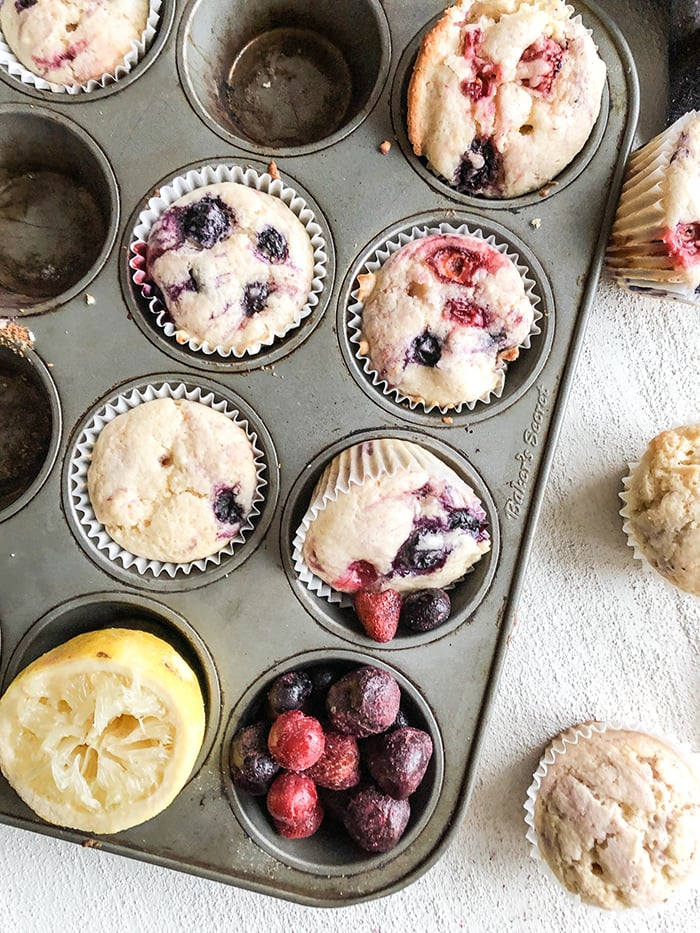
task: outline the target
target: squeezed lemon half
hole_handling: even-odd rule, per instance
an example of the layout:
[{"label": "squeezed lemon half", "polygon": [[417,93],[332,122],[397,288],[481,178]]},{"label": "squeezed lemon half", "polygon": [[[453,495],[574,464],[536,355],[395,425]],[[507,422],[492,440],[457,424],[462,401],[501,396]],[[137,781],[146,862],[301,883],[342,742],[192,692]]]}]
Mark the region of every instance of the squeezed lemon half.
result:
[{"label": "squeezed lemon half", "polygon": [[34,812],[48,822],[97,834],[114,833],[146,821],[167,807],[186,783],[201,748],[205,724],[205,712],[200,685],[192,669],[168,643],[145,631],[115,628],[81,634],[36,659],[14,679],[0,701],[0,768],[12,787]]}]

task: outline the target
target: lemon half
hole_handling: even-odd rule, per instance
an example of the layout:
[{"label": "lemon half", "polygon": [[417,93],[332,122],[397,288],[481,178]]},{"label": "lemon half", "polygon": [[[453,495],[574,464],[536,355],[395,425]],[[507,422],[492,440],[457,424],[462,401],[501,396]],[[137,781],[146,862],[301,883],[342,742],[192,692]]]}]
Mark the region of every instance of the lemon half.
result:
[{"label": "lemon half", "polygon": [[36,659],[14,679],[0,701],[0,768],[12,787],[35,813],[50,823],[98,834],[114,833],[146,821],[167,807],[185,784],[201,749],[206,716],[200,686],[192,669],[168,643],[145,631],[115,628],[81,634]]}]

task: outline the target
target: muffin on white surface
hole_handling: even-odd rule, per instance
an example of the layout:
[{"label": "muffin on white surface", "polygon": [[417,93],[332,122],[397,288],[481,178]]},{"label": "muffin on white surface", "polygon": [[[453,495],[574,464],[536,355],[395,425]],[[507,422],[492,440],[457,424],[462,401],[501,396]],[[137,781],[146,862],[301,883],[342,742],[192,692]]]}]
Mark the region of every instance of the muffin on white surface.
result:
[{"label": "muffin on white surface", "polygon": [[0,27],[10,49],[20,63],[34,75],[57,85],[84,85],[91,80],[98,80],[104,75],[113,73],[131,50],[132,44],[139,41],[147,25],[149,10],[148,0],[92,0],[87,4],[71,0],[5,0],[0,5]]},{"label": "muffin on white surface", "polygon": [[148,275],[158,288],[181,337],[196,337],[210,346],[243,354],[284,334],[300,322],[311,290],[314,271],[314,250],[304,225],[281,199],[243,184],[225,181],[197,188],[172,203],[155,222],[148,237],[146,262]]},{"label": "muffin on white surface", "polygon": [[359,350],[383,382],[409,399],[426,405],[449,408],[487,398],[503,387],[507,363],[519,357],[519,349],[531,332],[535,313],[519,270],[510,258],[480,237],[439,233],[412,240],[394,252],[376,272],[361,275],[357,301],[363,302]]},{"label": "muffin on white surface", "polygon": [[586,903],[608,909],[652,906],[668,899],[676,889],[697,875],[700,864],[700,778],[685,756],[670,743],[642,732],[592,723],[571,728],[556,738],[544,754],[528,794],[528,837],[557,880]]},{"label": "muffin on white surface", "polygon": [[87,477],[88,493],[96,517],[116,543],[134,555],[158,561],[186,564],[216,553],[241,531],[250,515],[258,483],[254,448],[244,429],[226,415],[201,403],[182,399],[162,398],[144,402],[108,422],[97,436]]},{"label": "muffin on white surface", "polygon": [[408,89],[408,135],[416,155],[425,156],[431,168],[459,192],[494,198],[512,198],[535,190],[556,176],[583,149],[598,116],[607,71],[590,33],[562,0],[459,0],[424,38]]},{"label": "muffin on white surface", "polygon": [[606,255],[606,263],[618,284],[632,291],[700,305],[700,112],[690,111],[635,153],[629,162]]},{"label": "muffin on white surface", "polygon": [[306,569],[339,593],[374,592],[389,588],[403,594],[427,588],[441,588],[459,579],[491,548],[487,517],[482,503],[469,485],[438,457],[414,443],[388,437],[360,443],[339,453],[321,475],[297,536],[298,555]]},{"label": "muffin on white surface", "polygon": [[624,504],[621,513],[625,520],[624,529],[631,544],[647,562],[667,580],[684,591],[700,597],[700,423],[664,431],[650,441],[640,461],[632,466],[629,476],[625,480],[625,491],[621,494]]}]

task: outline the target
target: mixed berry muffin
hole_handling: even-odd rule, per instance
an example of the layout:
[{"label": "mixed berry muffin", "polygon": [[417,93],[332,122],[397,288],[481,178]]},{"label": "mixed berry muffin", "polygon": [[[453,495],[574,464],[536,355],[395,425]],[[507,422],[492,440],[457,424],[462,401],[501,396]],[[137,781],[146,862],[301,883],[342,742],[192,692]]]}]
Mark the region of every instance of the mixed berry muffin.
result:
[{"label": "mixed berry muffin", "polygon": [[519,270],[510,258],[480,237],[440,233],[412,240],[392,254],[376,273],[361,275],[358,301],[363,302],[359,350],[383,382],[409,399],[430,406],[453,407],[483,399],[502,388],[507,364],[519,356],[519,348],[531,332],[535,313]]},{"label": "mixed berry muffin", "polygon": [[280,198],[236,182],[220,182],[195,189],[177,200],[155,222],[148,237],[146,261],[148,275],[157,286],[181,337],[196,338],[212,347],[242,355],[284,334],[301,320],[311,290],[314,267],[314,252],[310,238],[302,223]]},{"label": "mixed berry muffin", "polygon": [[416,155],[425,156],[432,169],[460,192],[494,198],[510,198],[538,189],[568,165],[584,145],[598,116],[607,72],[589,32],[573,14],[572,8],[559,0],[462,0],[448,10],[423,40],[408,89],[408,134]]},{"label": "mixed berry muffin", "polygon": [[57,85],[83,85],[115,71],[130,51],[133,43],[138,42],[146,28],[149,11],[149,0],[89,0],[83,3],[76,0],[1,0],[0,5],[0,26],[9,47],[20,63],[33,74]]},{"label": "mixed berry muffin", "polygon": [[114,541],[130,553],[152,560],[184,564],[215,554],[244,528],[250,515],[258,483],[254,448],[244,429],[223,413],[201,403],[183,399],[161,398],[142,403],[108,422],[97,436],[87,477],[89,497],[96,517]]},{"label": "mixed berry muffin", "polygon": [[625,520],[624,528],[630,542],[646,561],[668,581],[684,591],[700,596],[700,423],[664,431],[651,440],[639,463],[634,465],[625,481],[623,516]]},{"label": "mixed berry muffin", "polygon": [[669,743],[644,733],[595,723],[574,727],[555,739],[544,755],[529,794],[529,838],[558,880],[572,893],[586,903],[609,909],[649,906],[667,900],[678,887],[697,874],[700,863],[700,779],[686,758]]},{"label": "mixed berry muffin", "polygon": [[459,579],[491,548],[487,516],[479,498],[462,478],[433,454],[418,445],[398,439],[376,439],[347,448],[332,461],[319,479],[295,543],[303,566],[338,593],[354,594],[391,588],[402,594],[424,589],[444,587]]},{"label": "mixed berry muffin", "polygon": [[633,291],[700,305],[700,112],[690,111],[635,153],[629,162],[606,256],[606,264],[619,284]]}]

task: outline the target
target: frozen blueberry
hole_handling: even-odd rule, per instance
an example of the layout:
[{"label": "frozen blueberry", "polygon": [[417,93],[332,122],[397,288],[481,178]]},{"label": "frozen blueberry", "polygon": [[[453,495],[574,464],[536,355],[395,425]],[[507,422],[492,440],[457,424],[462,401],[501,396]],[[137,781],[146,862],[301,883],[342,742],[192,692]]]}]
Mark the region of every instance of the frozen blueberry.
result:
[{"label": "frozen blueberry", "polygon": [[224,524],[237,524],[241,522],[244,516],[244,511],[236,499],[235,490],[229,487],[224,487],[217,492],[213,507],[214,514],[218,521]]},{"label": "frozen blueberry", "polygon": [[407,595],[403,601],[400,619],[400,625],[414,632],[426,632],[435,629],[449,618],[451,610],[451,602],[449,596],[444,590],[437,588],[432,588],[414,592]]},{"label": "frozen blueberry", "polygon": [[257,241],[257,252],[272,263],[281,263],[286,261],[288,257],[288,245],[285,236],[278,230],[271,226],[267,226],[258,234]]},{"label": "frozen blueberry", "polygon": [[230,763],[232,778],[235,786],[253,795],[263,795],[267,793],[271,782],[279,770],[279,766],[270,755],[267,745],[267,725],[261,721],[240,730],[235,734],[231,744],[230,755]]},{"label": "frozen blueberry", "polygon": [[271,716],[275,717],[286,711],[301,709],[312,691],[312,680],[305,671],[291,671],[276,678],[267,694],[268,705]]},{"label": "frozen blueberry", "polygon": [[457,528],[466,530],[473,535],[478,540],[483,540],[486,535],[486,517],[483,515],[478,515],[468,509],[454,509],[449,516],[449,529],[455,529]]},{"label": "frozen blueberry", "polygon": [[207,195],[198,201],[184,208],[181,220],[182,228],[186,237],[204,248],[210,248],[228,236],[231,231],[234,221],[233,211],[218,197]]},{"label": "frozen blueberry", "polygon": [[497,189],[500,172],[500,158],[491,140],[485,137],[476,137],[472,142],[470,148],[463,155],[454,180],[454,184],[458,191],[468,194]]},{"label": "frozen blueberry", "polygon": [[439,339],[427,330],[427,329],[423,334],[415,338],[411,346],[412,354],[410,361],[432,368],[437,364],[441,357],[441,348]]},{"label": "frozen blueberry", "polygon": [[443,566],[447,559],[448,553],[443,546],[442,529],[439,522],[428,520],[414,530],[400,547],[392,564],[393,569],[399,576],[418,575],[431,572]]},{"label": "frozen blueberry", "polygon": [[19,13],[31,7],[36,4],[37,0],[15,0],[15,8],[18,14]]},{"label": "frozen blueberry", "polygon": [[200,289],[199,284],[190,269],[189,278],[183,281],[173,285],[165,286],[167,291],[168,297],[173,301],[177,301],[183,292],[187,292],[198,293]]},{"label": "frozen blueberry", "polygon": [[266,307],[268,298],[270,293],[270,287],[265,283],[256,281],[249,284],[245,287],[242,302],[244,311],[247,316],[251,316],[262,311]]}]

